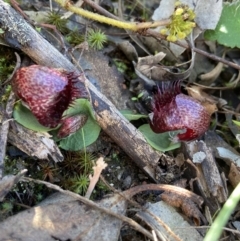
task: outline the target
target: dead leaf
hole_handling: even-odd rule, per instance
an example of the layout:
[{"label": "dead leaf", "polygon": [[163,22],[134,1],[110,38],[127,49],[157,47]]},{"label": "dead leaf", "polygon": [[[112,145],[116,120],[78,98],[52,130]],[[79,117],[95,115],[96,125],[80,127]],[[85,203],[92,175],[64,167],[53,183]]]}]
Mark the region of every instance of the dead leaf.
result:
[{"label": "dead leaf", "polygon": [[[154,81],[169,81],[173,80],[186,79],[190,74],[190,72],[193,66],[192,64],[190,66],[186,71],[180,72],[178,74],[177,67],[173,66],[165,66],[160,64],[160,63],[166,55],[165,53],[161,52],[153,56],[150,56],[139,58],[137,64],[135,64],[135,71],[137,75],[141,78],[145,80],[145,82],[151,85],[154,85]],[[187,63],[183,63],[182,65],[190,63],[189,62],[189,60]],[[193,59],[190,62],[192,63]],[[195,56],[195,54],[192,55]]]},{"label": "dead leaf", "polygon": [[[142,211],[137,213],[137,217],[141,218],[144,222],[152,228],[157,234],[161,233],[166,240],[171,241],[176,241],[176,238],[173,238],[170,234],[158,221],[158,220],[148,213],[149,211],[150,212],[156,216],[164,222],[176,235],[178,239],[177,240],[187,240],[202,241],[203,239],[199,233],[194,229],[192,229],[188,222],[187,223],[179,213],[172,207],[165,203],[166,202],[160,201],[162,202],[154,203],[156,204],[148,203],[146,207],[148,212]],[[162,237],[158,237],[162,240],[163,240]]]},{"label": "dead leaf", "polygon": [[201,80],[199,83],[203,85],[207,85],[208,86],[210,85],[217,79],[221,72],[224,66],[225,65],[221,62],[219,62],[215,67],[214,69],[213,69],[209,72],[205,74],[203,74],[199,76]]},{"label": "dead leaf", "polygon": [[233,187],[236,187],[240,182],[240,171],[238,167],[233,163],[231,163],[229,172],[228,177],[229,181]]},{"label": "dead leaf", "polygon": [[[211,148],[213,152],[215,157],[217,158],[221,158],[217,149],[218,147],[223,148],[233,153],[237,156],[240,156],[240,154],[231,146],[220,137],[216,132],[212,131],[207,131],[205,134],[205,142],[207,146],[211,147]],[[230,166],[231,162],[230,160],[224,159],[225,163]]]},{"label": "dead leaf", "polygon": [[127,57],[130,61],[134,61],[136,62],[138,58],[138,54],[134,46],[128,41],[123,41],[117,44],[117,45],[120,49]]},{"label": "dead leaf", "polygon": [[187,217],[195,219],[194,220],[194,222],[196,226],[199,226],[201,223],[201,219],[205,224],[206,222],[206,221],[201,212],[197,206],[194,202],[194,201],[189,198],[184,198],[181,196],[171,192],[164,192],[164,193],[160,195],[162,200],[164,201],[173,207],[175,207],[180,208]]}]

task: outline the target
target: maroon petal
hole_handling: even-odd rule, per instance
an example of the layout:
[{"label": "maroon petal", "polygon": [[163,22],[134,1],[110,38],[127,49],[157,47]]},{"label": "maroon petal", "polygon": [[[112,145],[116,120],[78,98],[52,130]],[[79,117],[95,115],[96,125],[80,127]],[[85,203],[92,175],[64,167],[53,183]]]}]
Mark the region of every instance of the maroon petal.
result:
[{"label": "maroon petal", "polygon": [[208,129],[210,121],[210,115],[205,108],[200,102],[193,98],[184,94],[180,93],[180,85],[179,81],[165,87],[160,88],[154,97],[152,119],[151,117],[150,125],[153,131],[157,133],[161,133],[169,131],[182,130],[184,131],[177,135],[178,139],[183,141],[187,141],[195,139],[200,137]]},{"label": "maroon petal", "polygon": [[57,136],[59,137],[57,138],[62,138],[66,137],[71,134],[76,132],[77,131],[87,122],[88,116],[81,114],[83,115],[77,115],[69,117],[66,118],[62,120],[62,124],[60,128]]},{"label": "maroon petal", "polygon": [[74,86],[74,82],[77,77],[72,74],[67,74],[58,70],[49,68],[44,66],[34,65],[22,68],[17,71],[14,76],[13,81],[13,89],[16,95],[25,102],[41,124],[47,127],[55,127],[59,124],[62,117],[63,112],[67,109],[70,103],[81,95],[79,91]]}]

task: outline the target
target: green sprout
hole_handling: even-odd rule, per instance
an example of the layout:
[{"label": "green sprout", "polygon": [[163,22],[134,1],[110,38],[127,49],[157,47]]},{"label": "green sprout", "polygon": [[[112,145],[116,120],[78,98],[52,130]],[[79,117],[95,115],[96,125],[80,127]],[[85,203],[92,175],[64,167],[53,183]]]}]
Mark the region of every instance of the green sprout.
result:
[{"label": "green sprout", "polygon": [[65,156],[64,160],[60,165],[63,169],[64,167],[65,175],[69,177],[73,176],[74,173],[81,173],[90,174],[91,170],[92,172],[93,163],[94,165],[93,160],[97,158],[96,157],[94,154],[85,152],[73,152],[67,151],[69,152],[66,152],[64,156]]},{"label": "green sprout", "polygon": [[171,23],[164,28],[160,30],[160,33],[164,35],[168,35],[167,38],[168,41],[174,42],[178,40],[184,39],[186,36],[190,34],[192,30],[196,25],[194,21],[195,17],[195,12],[186,5],[182,5],[180,1],[175,2],[175,10],[171,18],[172,19]]},{"label": "green sprout", "polygon": [[71,31],[66,37],[66,39],[70,44],[74,45],[77,45],[83,42],[84,42],[84,35],[80,34],[79,31],[80,30],[75,30]]},{"label": "green sprout", "polygon": [[6,218],[12,215],[13,205],[10,201],[6,201],[0,204],[0,221],[2,221]]},{"label": "green sprout", "polygon": [[11,86],[12,85],[7,85],[5,88],[4,94],[1,96],[0,100],[1,104],[2,102],[6,102],[8,99],[12,89]]},{"label": "green sprout", "polygon": [[103,47],[104,43],[108,42],[107,41],[107,36],[100,30],[95,30],[91,29],[89,31],[88,30],[87,41],[90,47],[96,50],[101,50]]},{"label": "green sprout", "polygon": [[117,59],[113,59],[113,61],[116,66],[118,71],[123,74],[126,73],[126,72],[128,68],[127,64],[122,61],[121,61]]},{"label": "green sprout", "polygon": [[85,194],[89,185],[90,181],[88,176],[84,174],[80,174],[82,175],[77,175],[69,180],[72,182],[72,187],[71,185],[70,189],[75,192],[83,195],[84,194]]},{"label": "green sprout", "polygon": [[0,57],[0,81],[2,81],[6,79],[12,72],[14,68],[14,66],[9,62],[11,62],[10,59],[9,59],[5,57]]},{"label": "green sprout", "polygon": [[137,97],[132,97],[131,100],[134,101],[139,101],[140,98],[141,100],[142,96],[143,98],[144,92],[140,92],[142,93],[139,93]]},{"label": "green sprout", "polygon": [[96,156],[94,154],[85,152],[71,152],[69,151],[65,153],[65,160],[59,165],[63,167],[63,168],[61,184],[64,188],[80,194],[85,194],[86,191],[89,185],[90,180],[88,176],[93,172],[94,159],[96,159]]},{"label": "green sprout", "polygon": [[90,153],[85,153],[81,155],[79,159],[80,166],[84,172],[85,173],[89,173],[91,172],[94,165],[94,159],[96,159],[96,156],[94,154]]},{"label": "green sprout", "polygon": [[60,14],[54,11],[50,12],[49,11],[47,22],[48,24],[52,24],[52,25],[56,26],[57,29],[62,33],[63,33],[63,34],[68,32],[68,29],[66,25],[67,23],[67,19],[62,19]]},{"label": "green sprout", "polygon": [[2,205],[2,212],[7,213],[11,212],[13,208],[13,206],[11,202],[3,202]]}]

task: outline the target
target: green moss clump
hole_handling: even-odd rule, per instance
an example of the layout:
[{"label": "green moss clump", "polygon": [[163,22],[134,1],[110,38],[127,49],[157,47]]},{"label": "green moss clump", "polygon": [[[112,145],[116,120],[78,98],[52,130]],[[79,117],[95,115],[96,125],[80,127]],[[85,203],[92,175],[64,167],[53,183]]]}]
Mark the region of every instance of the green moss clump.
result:
[{"label": "green moss clump", "polygon": [[52,25],[56,26],[57,29],[63,34],[67,34],[69,31],[66,25],[67,25],[67,21],[69,20],[65,19],[61,19],[62,15],[57,12],[53,11],[48,13],[47,23]]},{"label": "green moss clump", "polygon": [[66,41],[72,45],[75,45],[73,46],[77,45],[82,44],[80,43],[84,42],[85,37],[83,36],[85,35],[80,34],[78,30],[73,30],[75,31],[72,31],[65,37]]},{"label": "green moss clump", "polygon": [[106,42],[107,42],[107,37],[101,30],[97,30],[91,29],[88,32],[87,37],[87,41],[90,47],[96,50],[101,50]]}]

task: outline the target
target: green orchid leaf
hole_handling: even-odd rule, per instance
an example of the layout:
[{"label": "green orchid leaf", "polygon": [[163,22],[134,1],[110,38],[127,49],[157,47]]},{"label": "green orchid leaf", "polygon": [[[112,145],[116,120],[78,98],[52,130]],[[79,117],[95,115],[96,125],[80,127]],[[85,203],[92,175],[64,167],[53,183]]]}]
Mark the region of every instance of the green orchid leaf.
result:
[{"label": "green orchid leaf", "polygon": [[147,115],[137,114],[135,113],[131,110],[122,110],[120,111],[125,118],[130,121],[135,120],[137,120],[141,118],[148,118],[148,117]]},{"label": "green orchid leaf", "polygon": [[[144,124],[138,128],[139,130],[144,136],[149,144],[155,149],[163,152],[173,150],[179,148],[181,144],[179,143],[172,143],[170,139],[170,133],[168,132],[163,133],[159,134],[153,132],[151,129],[149,124]],[[179,131],[175,132],[171,132],[171,135],[176,135]]]},{"label": "green orchid leaf", "polygon": [[232,48],[236,47],[240,48],[240,30],[239,26],[240,20],[240,1],[236,1],[232,3],[225,2],[223,5],[223,8],[221,16],[217,26],[215,30],[207,30],[204,35],[204,37],[208,40],[214,41],[215,39],[219,43]]},{"label": "green orchid leaf", "polygon": [[240,122],[235,120],[232,120],[234,124],[235,124],[240,127]]},{"label": "green orchid leaf", "polygon": [[99,135],[101,129],[99,125],[96,122],[90,115],[85,125],[75,133],[63,139],[61,139],[59,145],[62,149],[74,151],[82,150],[86,147],[90,145],[96,141]]},{"label": "green orchid leaf", "polygon": [[29,129],[40,132],[47,132],[51,130],[53,130],[52,129],[41,125],[36,118],[28,108],[26,108],[20,101],[16,103],[14,107],[13,114],[14,119],[20,124]]},{"label": "green orchid leaf", "polygon": [[76,99],[71,105],[63,114],[63,116],[71,116],[79,114],[85,114],[90,115],[95,120],[94,111],[90,102],[86,99]]},{"label": "green orchid leaf", "polygon": [[85,99],[76,99],[69,109],[64,112],[64,116],[70,116],[79,114],[83,113],[88,115],[88,119],[85,125],[79,130],[75,133],[63,139],[58,140],[56,136],[57,134],[57,128],[48,128],[41,125],[36,118],[29,109],[24,106],[20,101],[15,105],[13,113],[14,119],[19,123],[29,129],[40,132],[45,132],[52,131],[55,141],[59,141],[59,146],[66,150],[70,150],[75,151],[84,149],[87,146],[95,142],[99,135],[101,129],[99,125],[96,123],[93,110],[91,105],[89,101]]}]

